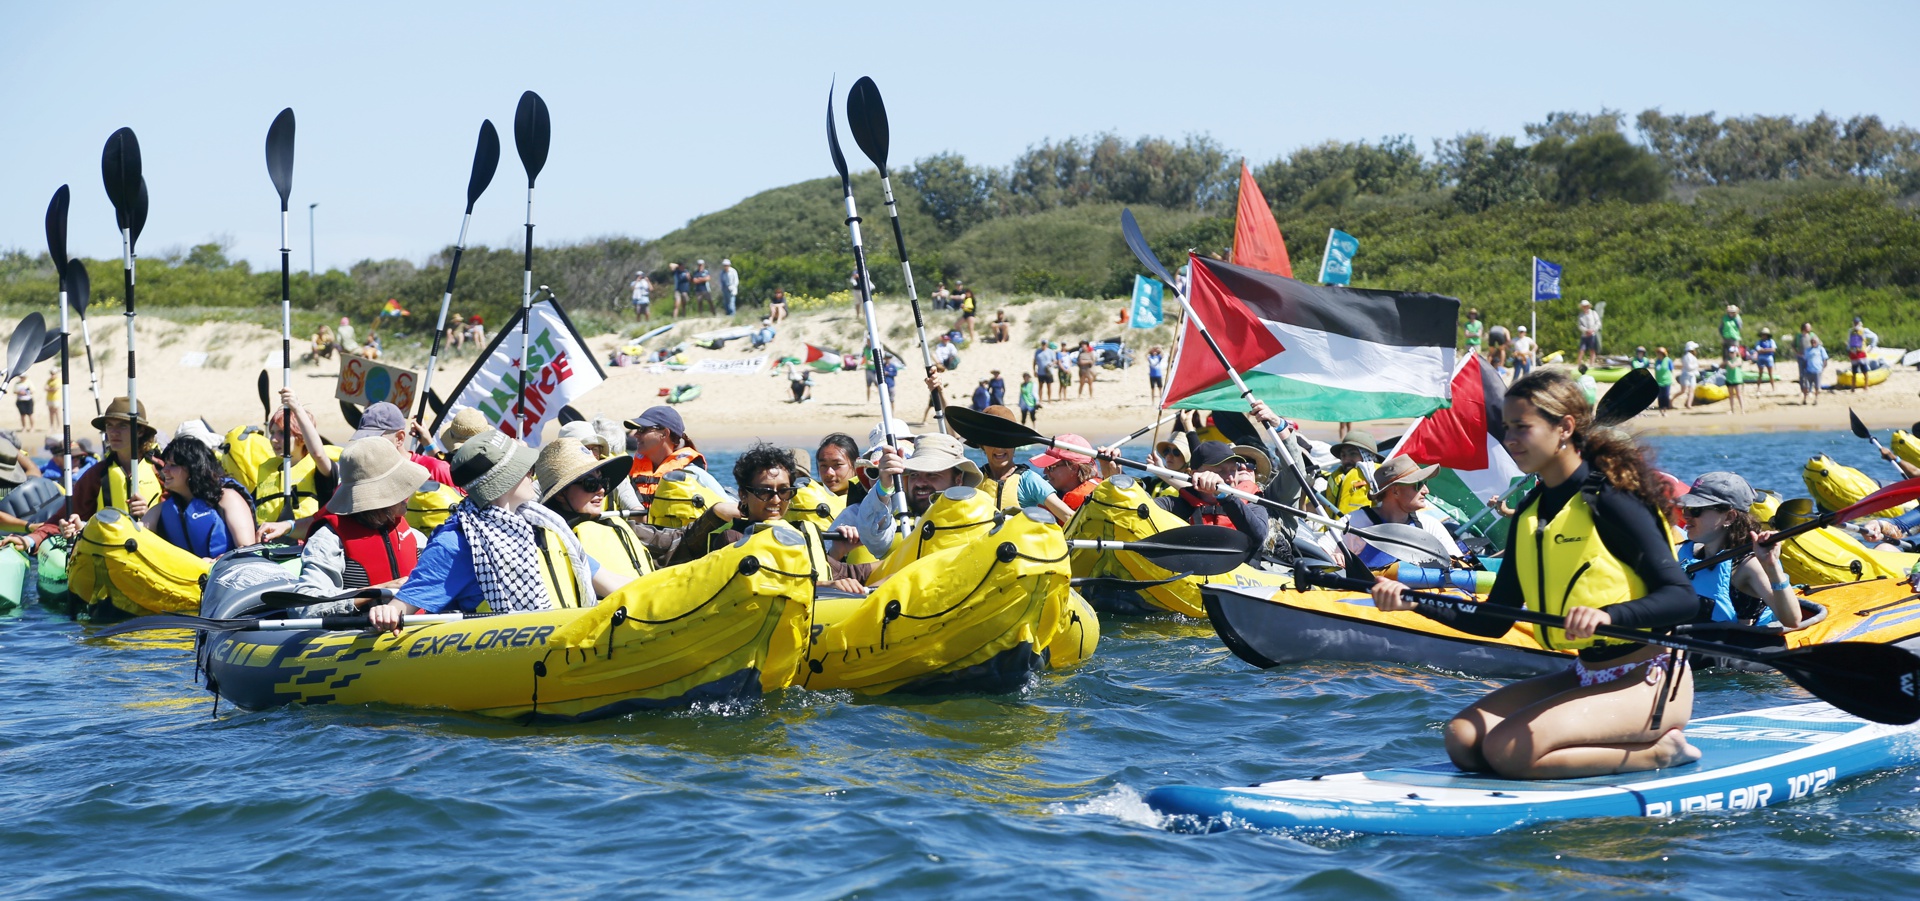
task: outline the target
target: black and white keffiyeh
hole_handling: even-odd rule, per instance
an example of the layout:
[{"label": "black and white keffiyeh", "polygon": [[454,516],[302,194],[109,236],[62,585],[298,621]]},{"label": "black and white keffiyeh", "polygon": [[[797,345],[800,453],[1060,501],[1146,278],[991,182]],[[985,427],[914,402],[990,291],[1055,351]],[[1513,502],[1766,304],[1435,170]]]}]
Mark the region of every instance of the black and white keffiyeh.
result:
[{"label": "black and white keffiyeh", "polygon": [[475,575],[485,601],[494,612],[523,612],[553,609],[555,605],[540,577],[535,528],[548,527],[561,536],[576,579],[576,588],[585,605],[593,605],[595,596],[588,578],[588,566],[583,549],[560,517],[537,504],[525,504],[512,511],[491,504],[482,506],[467,499],[456,508],[454,516],[471,549]]}]

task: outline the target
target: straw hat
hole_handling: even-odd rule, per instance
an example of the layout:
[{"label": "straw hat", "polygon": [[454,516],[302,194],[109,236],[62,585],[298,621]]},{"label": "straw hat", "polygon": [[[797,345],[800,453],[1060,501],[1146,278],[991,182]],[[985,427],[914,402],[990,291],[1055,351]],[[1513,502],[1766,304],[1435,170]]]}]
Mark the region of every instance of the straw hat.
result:
[{"label": "straw hat", "polygon": [[484,415],[474,408],[461,408],[454,415],[439,436],[440,445],[450,454],[456,451],[464,443],[490,427]]},{"label": "straw hat", "polygon": [[340,485],[326,505],[328,512],[345,515],[387,508],[407,500],[431,477],[427,469],[400,452],[391,441],[379,436],[350,441],[339,458]]},{"label": "straw hat", "polygon": [[540,448],[534,468],[536,478],[541,488],[540,501],[548,501],[566,487],[589,475],[597,475],[602,481],[625,476],[631,469],[632,457],[624,455],[601,462],[578,438],[560,437]]},{"label": "straw hat", "polygon": [[130,415],[128,398],[123,396],[114,398],[103,414],[93,419],[92,424],[96,430],[104,430],[109,420],[130,421],[136,425],[158,432],[147,417],[147,408],[143,402],[138,405],[137,410]]},{"label": "straw hat", "polygon": [[1190,461],[1192,454],[1189,433],[1181,432],[1174,432],[1167,439],[1160,441],[1154,445],[1154,453],[1164,461],[1172,454],[1176,454],[1184,461]]}]

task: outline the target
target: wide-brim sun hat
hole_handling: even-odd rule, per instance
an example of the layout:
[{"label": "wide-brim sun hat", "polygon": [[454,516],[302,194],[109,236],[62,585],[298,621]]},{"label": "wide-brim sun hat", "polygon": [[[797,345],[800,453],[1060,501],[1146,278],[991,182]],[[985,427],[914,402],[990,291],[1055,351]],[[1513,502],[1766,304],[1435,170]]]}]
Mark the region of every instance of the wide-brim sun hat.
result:
[{"label": "wide-brim sun hat", "polygon": [[1397,456],[1382,464],[1375,470],[1372,481],[1371,494],[1377,497],[1390,487],[1397,484],[1425,481],[1433,476],[1439,468],[1438,464],[1422,467],[1409,457]]},{"label": "wide-brim sun hat", "polygon": [[104,431],[107,421],[131,421],[134,425],[152,430],[155,428],[147,417],[147,408],[144,402],[139,403],[136,410],[130,411],[128,398],[122,396],[114,398],[103,413],[92,420],[93,429]]},{"label": "wide-brim sun hat", "polygon": [[326,506],[328,511],[341,516],[387,508],[406,501],[432,478],[427,469],[400,452],[393,442],[383,437],[376,436],[349,441],[338,460],[340,484]]},{"label": "wide-brim sun hat", "polygon": [[461,445],[490,427],[484,415],[479,410],[469,407],[462,407],[455,412],[451,420],[438,437],[439,444],[450,454],[456,452]]},{"label": "wide-brim sun hat", "polygon": [[633,458],[627,454],[600,461],[579,439],[558,438],[542,447],[538,454],[534,471],[541,490],[540,499],[543,503],[551,499],[565,488],[589,476],[597,476],[603,481],[624,476],[630,471]]},{"label": "wide-brim sun hat", "polygon": [[914,452],[903,461],[904,468],[910,472],[941,472],[959,468],[962,474],[962,485],[969,487],[978,487],[985,478],[975,463],[965,457],[964,445],[957,439],[943,433],[930,433],[919,437]]},{"label": "wide-brim sun hat", "polygon": [[493,504],[510,491],[533,470],[539,457],[535,450],[495,429],[488,429],[463,443],[453,456],[450,467],[456,487],[466,492],[469,499],[481,506]]},{"label": "wide-brim sun hat", "polygon": [[1340,448],[1344,446],[1354,447],[1378,459],[1379,455],[1377,440],[1366,430],[1355,429],[1349,431],[1346,437],[1329,446],[1329,452],[1337,456]]},{"label": "wide-brim sun hat", "polygon": [[1257,483],[1264,486],[1271,478],[1274,468],[1272,459],[1264,449],[1251,445],[1233,445],[1233,455],[1245,461],[1254,468]]}]

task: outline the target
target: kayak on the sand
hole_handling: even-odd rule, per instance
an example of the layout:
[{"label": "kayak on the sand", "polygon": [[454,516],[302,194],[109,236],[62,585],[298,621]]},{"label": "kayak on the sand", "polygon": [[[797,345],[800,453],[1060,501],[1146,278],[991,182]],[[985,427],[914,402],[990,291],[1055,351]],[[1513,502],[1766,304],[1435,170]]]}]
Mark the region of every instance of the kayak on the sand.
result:
[{"label": "kayak on the sand", "polygon": [[1493,775],[1464,773],[1445,763],[1285,780],[1244,787],[1168,786],[1150,791],[1144,801],[1179,828],[1212,831],[1241,826],[1263,829],[1305,829],[1384,834],[1439,835],[1486,835],[1552,821],[1609,817],[1670,817],[1691,812],[1747,810],[1769,807],[1828,791],[1845,780],[1920,763],[1919,726],[1890,726],[1865,722],[1822,703],[1808,703],[1698,719],[1686,728],[1686,738],[1704,754],[1697,763],[1642,772],[1560,780],[1510,780]]}]

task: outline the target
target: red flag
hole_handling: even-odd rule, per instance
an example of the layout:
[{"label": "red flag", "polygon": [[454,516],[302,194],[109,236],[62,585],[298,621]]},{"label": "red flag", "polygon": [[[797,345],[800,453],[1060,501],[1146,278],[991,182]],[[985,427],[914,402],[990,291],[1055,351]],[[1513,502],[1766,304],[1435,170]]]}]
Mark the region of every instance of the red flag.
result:
[{"label": "red flag", "polygon": [[[1198,258],[1189,256],[1190,283],[1187,306],[1202,321],[1236,371],[1244,374],[1285,350],[1268,326],[1226,288],[1213,271]],[[1228,373],[1195,328],[1183,328],[1176,364],[1162,402],[1163,407],[1227,381]]]},{"label": "red flag", "polygon": [[1293,274],[1284,240],[1270,209],[1246,164],[1243,159],[1232,260],[1236,264],[1292,278]]},{"label": "red flag", "polygon": [[1452,407],[1437,410],[1421,419],[1400,442],[1395,451],[1423,465],[1437,464],[1459,471],[1476,471],[1486,469],[1490,464],[1488,453],[1488,413],[1480,360],[1476,355],[1468,354],[1451,380]]}]

